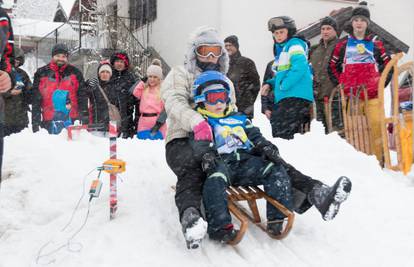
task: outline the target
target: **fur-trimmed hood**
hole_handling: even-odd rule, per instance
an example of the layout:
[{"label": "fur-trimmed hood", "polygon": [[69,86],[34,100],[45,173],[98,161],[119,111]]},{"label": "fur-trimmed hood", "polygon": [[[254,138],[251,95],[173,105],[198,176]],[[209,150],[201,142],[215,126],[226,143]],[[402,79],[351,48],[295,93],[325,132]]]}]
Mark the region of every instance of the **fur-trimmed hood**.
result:
[{"label": "fur-trimmed hood", "polygon": [[223,41],[220,37],[217,31],[213,28],[204,26],[199,28],[193,33],[189,39],[187,53],[185,57],[184,68],[190,73],[196,76],[203,71],[197,66],[196,61],[196,55],[195,51],[198,45],[203,44],[219,44],[222,48],[223,53],[218,62],[220,66],[220,72],[226,74],[228,70],[229,66],[229,57]]}]

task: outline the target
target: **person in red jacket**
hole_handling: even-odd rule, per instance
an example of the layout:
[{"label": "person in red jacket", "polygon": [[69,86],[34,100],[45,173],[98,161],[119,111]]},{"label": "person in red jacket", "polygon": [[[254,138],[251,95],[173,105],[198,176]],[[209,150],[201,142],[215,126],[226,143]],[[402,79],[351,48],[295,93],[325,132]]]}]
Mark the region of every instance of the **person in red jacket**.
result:
[{"label": "person in red jacket", "polygon": [[338,42],[332,53],[328,68],[328,72],[331,79],[335,85],[342,84],[346,95],[360,96],[361,100],[365,97],[363,91],[359,88],[366,87],[368,96],[368,107],[364,111],[368,119],[371,128],[370,135],[372,150],[381,164],[383,160],[381,132],[381,125],[379,113],[380,107],[378,97],[378,84],[381,74],[390,58],[385,49],[382,41],[376,36],[369,33],[368,28],[370,21],[370,11],[366,6],[366,2],[361,2],[359,6],[352,11],[350,34]]},{"label": "person in red jacket", "polygon": [[0,184],[1,182],[1,176],[3,153],[3,147],[4,115],[4,102],[2,94],[6,92],[11,89],[14,85],[12,71],[12,64],[14,52],[13,49],[13,40],[14,40],[12,27],[11,25],[11,21],[5,10],[1,6],[4,1],[0,0]]},{"label": "person in red jacket", "polygon": [[[49,133],[53,134],[53,123],[56,113],[60,111],[57,107],[64,105],[68,102],[72,103],[69,113],[70,121],[80,120],[84,124],[88,124],[88,98],[82,73],[75,67],[68,63],[69,50],[65,44],[56,44],[52,50],[52,59],[50,63],[38,69],[35,74],[33,83],[32,124],[33,132],[37,132],[40,126],[48,130]],[[67,94],[67,99],[57,96]],[[57,103],[58,100],[65,101],[65,103]]]}]

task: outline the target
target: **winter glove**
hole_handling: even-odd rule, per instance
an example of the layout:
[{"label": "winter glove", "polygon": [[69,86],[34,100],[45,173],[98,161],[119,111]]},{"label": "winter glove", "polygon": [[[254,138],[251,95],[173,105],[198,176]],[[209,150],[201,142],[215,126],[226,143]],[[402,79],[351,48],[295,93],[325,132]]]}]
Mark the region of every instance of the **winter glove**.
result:
[{"label": "winter glove", "polygon": [[191,142],[193,151],[193,155],[194,157],[197,161],[201,161],[204,155],[204,154],[209,153],[213,153],[213,155],[216,151],[213,143],[209,141],[197,141],[193,140],[195,141]]},{"label": "winter glove", "polygon": [[201,162],[203,171],[208,175],[209,175],[214,172],[217,168],[217,163],[216,159],[217,157],[215,152],[209,151],[202,156],[202,158]]},{"label": "winter glove", "polygon": [[207,175],[207,176],[217,171],[220,160],[219,161],[218,156],[215,148],[213,143],[209,141],[194,141],[192,144],[194,157],[196,160],[201,162],[201,166],[203,170]]},{"label": "winter glove", "polygon": [[278,164],[282,163],[283,160],[281,158],[278,151],[277,147],[273,145],[269,145],[262,148],[263,153],[266,157],[269,160],[274,163]]},{"label": "winter glove", "polygon": [[92,88],[94,88],[98,86],[99,85],[99,81],[98,78],[94,78],[90,79],[86,81],[86,85]]},{"label": "winter glove", "polygon": [[194,126],[193,130],[194,134],[194,140],[197,141],[212,141],[213,139],[212,129],[211,128],[207,121],[204,120],[195,126]]},{"label": "winter glove", "polygon": [[33,133],[35,133],[39,131],[39,125],[35,124],[34,125],[33,123],[32,128]]}]

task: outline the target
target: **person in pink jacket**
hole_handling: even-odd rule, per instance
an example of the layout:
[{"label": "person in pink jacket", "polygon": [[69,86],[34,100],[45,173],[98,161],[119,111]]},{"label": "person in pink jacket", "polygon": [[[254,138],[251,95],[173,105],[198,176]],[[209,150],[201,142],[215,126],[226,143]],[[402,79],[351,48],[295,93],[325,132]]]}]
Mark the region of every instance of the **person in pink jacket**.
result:
[{"label": "person in pink jacket", "polygon": [[164,110],[164,105],[160,96],[160,88],[163,77],[161,63],[159,60],[154,60],[147,70],[147,76],[148,78],[146,82],[141,81],[133,90],[133,95],[140,100],[140,107],[139,105],[140,116],[137,127],[137,137],[140,139],[149,139],[151,140],[164,139],[166,132],[166,126],[165,122],[166,118],[166,114]]}]

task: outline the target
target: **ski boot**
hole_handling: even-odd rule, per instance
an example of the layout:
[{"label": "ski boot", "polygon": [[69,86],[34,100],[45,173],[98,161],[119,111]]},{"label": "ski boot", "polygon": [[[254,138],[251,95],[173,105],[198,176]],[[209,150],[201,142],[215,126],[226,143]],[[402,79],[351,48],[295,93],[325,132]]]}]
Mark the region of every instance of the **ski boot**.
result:
[{"label": "ski boot", "polygon": [[189,206],[184,212],[181,219],[182,230],[186,241],[187,249],[197,249],[201,244],[202,240],[206,234],[207,230],[207,223],[200,215],[199,211],[195,208]]},{"label": "ski boot", "polygon": [[309,194],[308,198],[310,203],[314,205],[318,209],[321,214],[323,219],[326,221],[334,219],[338,212],[340,207],[341,203],[345,201],[349,195],[351,190],[352,186],[350,179],[344,176],[341,176],[332,187],[323,184],[315,186]]},{"label": "ski boot", "polygon": [[221,243],[228,243],[232,241],[236,238],[237,235],[239,230],[234,229],[233,224],[229,224],[219,230],[209,234],[209,238],[213,240],[217,241]]}]

